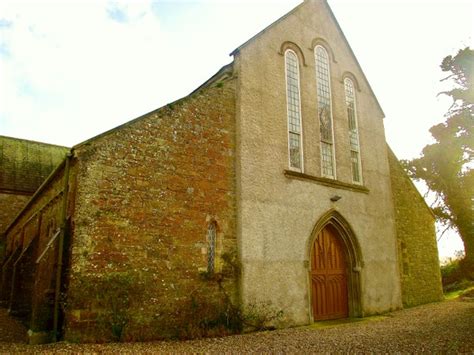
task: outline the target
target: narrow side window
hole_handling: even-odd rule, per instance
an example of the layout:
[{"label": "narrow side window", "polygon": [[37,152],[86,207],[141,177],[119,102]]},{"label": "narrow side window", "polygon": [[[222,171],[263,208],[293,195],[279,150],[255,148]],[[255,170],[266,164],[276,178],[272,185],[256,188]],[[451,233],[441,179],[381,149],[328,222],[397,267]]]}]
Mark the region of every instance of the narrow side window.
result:
[{"label": "narrow side window", "polygon": [[209,225],[207,233],[208,245],[208,262],[207,269],[208,273],[214,273],[215,269],[215,261],[216,247],[217,231],[216,224],[217,223],[213,222]]},{"label": "narrow side window", "polygon": [[360,149],[358,127],[356,108],[356,103],[354,91],[354,85],[351,79],[347,78],[344,80],[345,94],[345,98],[348,120],[349,133],[350,147],[351,169],[352,175],[352,180],[354,183],[361,184],[362,182],[361,166],[360,155]]},{"label": "narrow side window", "polygon": [[314,48],[316,67],[317,101],[318,115],[320,127],[321,164],[322,176],[335,179],[335,150],[334,143],[333,124],[331,98],[330,75],[329,58],[326,49],[319,45]]},{"label": "narrow side window", "polygon": [[291,50],[287,50],[285,53],[286,75],[287,108],[288,130],[289,165],[291,169],[303,171],[302,146],[301,108],[300,101],[300,90],[299,67],[298,57],[295,52]]}]

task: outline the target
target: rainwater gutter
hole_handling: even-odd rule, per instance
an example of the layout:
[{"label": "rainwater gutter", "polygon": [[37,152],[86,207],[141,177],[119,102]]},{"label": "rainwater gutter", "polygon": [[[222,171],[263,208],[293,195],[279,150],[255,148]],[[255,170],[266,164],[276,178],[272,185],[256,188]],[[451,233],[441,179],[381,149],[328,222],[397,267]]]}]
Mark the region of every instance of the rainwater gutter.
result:
[{"label": "rainwater gutter", "polygon": [[63,190],[63,195],[61,211],[60,224],[61,222],[58,246],[58,255],[56,275],[54,303],[53,335],[53,341],[57,343],[58,339],[59,311],[61,286],[61,280],[63,265],[65,231],[67,226],[67,211],[68,203],[69,181],[70,164],[73,154],[72,150],[67,153],[65,161],[64,181]]}]

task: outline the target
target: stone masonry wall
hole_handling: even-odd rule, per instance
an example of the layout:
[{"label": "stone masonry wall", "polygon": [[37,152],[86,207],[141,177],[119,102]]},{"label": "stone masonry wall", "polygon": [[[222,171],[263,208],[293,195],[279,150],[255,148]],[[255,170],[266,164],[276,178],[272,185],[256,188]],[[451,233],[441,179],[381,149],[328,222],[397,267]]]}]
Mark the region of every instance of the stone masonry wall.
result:
[{"label": "stone masonry wall", "polygon": [[[113,339],[142,340],[173,336],[194,336],[192,326],[199,322],[209,324],[218,318],[229,301],[237,302],[236,268],[233,262],[236,250],[235,229],[235,196],[234,149],[235,85],[233,79],[215,83],[186,98],[155,111],[75,147],[75,154],[79,162],[76,208],[73,224],[73,233],[65,335],[66,340],[85,341],[97,341]],[[207,273],[208,253],[207,229],[212,222],[217,223],[216,274]]]},{"label": "stone masonry wall", "polygon": [[[64,194],[64,164],[57,169],[54,176],[25,207],[17,219],[7,230],[5,236],[6,250],[2,265],[2,282],[0,296],[3,303],[8,306],[12,313],[22,317],[29,328],[35,332],[51,332],[53,328],[53,312],[55,281],[58,256],[58,238],[54,238],[61,224],[61,211]],[[73,206],[73,195],[74,167],[70,171],[70,187],[68,212],[70,216]]]},{"label": "stone masonry wall", "polygon": [[434,218],[420,195],[403,170],[393,152],[389,149],[389,158],[393,196],[396,216],[396,229],[399,247],[399,256],[402,290],[402,300],[405,307],[442,300],[442,292],[440,271],[434,223]]}]

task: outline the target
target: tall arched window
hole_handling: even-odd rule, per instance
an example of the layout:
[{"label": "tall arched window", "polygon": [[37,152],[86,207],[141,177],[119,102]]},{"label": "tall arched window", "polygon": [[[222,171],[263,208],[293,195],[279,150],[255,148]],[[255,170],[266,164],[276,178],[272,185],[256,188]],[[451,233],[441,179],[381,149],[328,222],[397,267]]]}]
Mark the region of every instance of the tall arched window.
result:
[{"label": "tall arched window", "polygon": [[329,59],[328,54],[325,48],[319,45],[314,48],[316,67],[317,98],[318,110],[318,115],[320,126],[321,163],[322,175],[331,178],[335,178],[334,146],[333,123],[331,103],[331,95],[330,76]]},{"label": "tall arched window", "polygon": [[217,232],[217,227],[215,222],[213,222],[209,225],[207,233],[208,245],[208,262],[207,269],[208,273],[214,273],[215,269],[215,256],[216,252]]},{"label": "tall arched window", "polygon": [[303,171],[302,150],[302,137],[301,116],[300,93],[299,70],[299,64],[297,54],[292,50],[286,50],[285,54],[286,74],[287,105],[288,127],[288,134],[289,164],[290,168],[300,171]]},{"label": "tall arched window", "polygon": [[360,148],[359,139],[357,118],[356,107],[356,103],[354,89],[354,85],[351,79],[345,78],[344,82],[345,92],[345,98],[347,111],[349,132],[350,146],[351,167],[352,175],[352,180],[354,183],[361,184],[362,182],[361,166],[360,155]]}]

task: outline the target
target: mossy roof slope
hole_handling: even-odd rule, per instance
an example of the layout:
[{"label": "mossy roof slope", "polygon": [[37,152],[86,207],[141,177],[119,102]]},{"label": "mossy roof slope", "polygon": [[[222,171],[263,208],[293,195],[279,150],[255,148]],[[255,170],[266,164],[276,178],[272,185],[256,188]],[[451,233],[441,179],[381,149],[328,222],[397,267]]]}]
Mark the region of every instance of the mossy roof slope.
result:
[{"label": "mossy roof slope", "polygon": [[29,194],[33,193],[64,158],[69,149],[65,147],[10,137],[0,136],[0,192],[20,193]]}]

